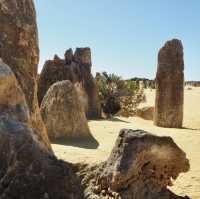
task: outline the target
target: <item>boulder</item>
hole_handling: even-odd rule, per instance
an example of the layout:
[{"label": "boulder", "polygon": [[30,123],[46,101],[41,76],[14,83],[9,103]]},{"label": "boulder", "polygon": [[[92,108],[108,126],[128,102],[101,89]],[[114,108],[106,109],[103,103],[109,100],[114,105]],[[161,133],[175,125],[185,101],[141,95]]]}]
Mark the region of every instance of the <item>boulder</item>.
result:
[{"label": "boulder", "polygon": [[31,0],[18,1],[14,0],[8,0],[4,1],[0,1],[0,56],[4,63],[8,64],[14,73],[25,96],[27,104],[29,109],[30,115],[30,120],[32,127],[36,129],[39,134],[40,140],[45,143],[46,147],[51,151],[51,147],[47,135],[45,127],[40,114],[37,97],[37,84],[36,80],[37,76],[37,67],[39,59],[38,36],[37,26],[36,21],[36,15],[33,1]]},{"label": "boulder", "polygon": [[28,107],[25,98],[24,94],[18,83],[14,74],[10,68],[0,59],[0,113],[4,113],[5,114],[9,117],[11,117],[16,120],[21,122],[30,123],[30,116]]},{"label": "boulder", "polygon": [[183,47],[181,41],[176,39],[167,42],[160,50],[158,56],[158,65],[156,77],[156,92],[155,111],[154,124],[158,126],[172,128],[181,128],[183,121],[183,109],[184,87],[184,66],[183,51]]},{"label": "boulder", "polygon": [[56,83],[52,85],[48,91],[43,99],[41,106],[41,113],[45,124],[47,128],[48,134],[51,139],[54,140],[58,138],[79,138],[83,139],[91,136],[84,110],[84,108],[81,104],[76,90],[73,84],[69,80],[65,80]]},{"label": "boulder", "polygon": [[64,199],[68,198],[73,199],[82,199],[83,196],[79,180],[75,173],[73,171],[73,165],[58,160],[46,147],[45,143],[40,140],[39,134],[35,128],[32,128],[28,106],[26,102],[25,96],[13,72],[7,65],[0,61],[0,199],[46,199],[55,198]]},{"label": "boulder", "polygon": [[53,198],[66,199],[82,199],[83,196],[79,180],[75,173],[73,171],[73,166],[70,164],[57,159],[55,156],[45,150],[35,136],[35,134],[28,124],[11,119],[13,117],[8,117],[1,113],[0,116],[0,165],[0,199],[49,199]]},{"label": "boulder", "polygon": [[172,185],[171,179],[175,180],[180,173],[189,171],[189,161],[186,157],[186,155],[175,143],[172,138],[164,136],[160,137],[141,130],[127,130],[125,129],[120,132],[115,145],[107,161],[95,166],[79,166],[78,174],[82,180],[82,186],[84,190],[84,197],[88,199],[112,198],[119,199],[184,199],[182,198],[188,199],[188,196],[183,197],[175,195],[167,187]]},{"label": "boulder", "polygon": [[153,122],[154,116],[154,107],[142,107],[144,108],[137,109],[136,114],[136,116],[140,117],[146,120],[152,120]]},{"label": "boulder", "polygon": [[50,86],[59,81],[70,80],[74,84],[79,84],[87,95],[87,106],[86,115],[88,119],[100,118],[101,114],[100,103],[98,97],[98,92],[96,84],[91,72],[91,68],[92,64],[91,59],[91,52],[90,48],[77,48],[74,54],[71,48],[65,52],[65,59],[61,59],[56,57],[56,59],[46,61],[44,66],[41,72],[38,82],[38,98],[40,105],[46,93]]}]

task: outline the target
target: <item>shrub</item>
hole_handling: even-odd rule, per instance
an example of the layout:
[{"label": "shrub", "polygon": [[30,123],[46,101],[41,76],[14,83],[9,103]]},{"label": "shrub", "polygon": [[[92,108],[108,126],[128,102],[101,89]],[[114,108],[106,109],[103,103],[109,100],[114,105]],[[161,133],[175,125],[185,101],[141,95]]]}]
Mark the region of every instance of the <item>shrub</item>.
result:
[{"label": "shrub", "polygon": [[105,72],[101,73],[97,73],[96,78],[96,83],[98,87],[99,91],[99,97],[101,102],[102,108],[107,117],[110,117],[114,115],[119,112],[124,113],[128,116],[134,115],[135,112],[139,104],[145,100],[144,92],[137,85],[137,84],[130,80],[124,80],[120,77],[114,74],[108,74]]}]

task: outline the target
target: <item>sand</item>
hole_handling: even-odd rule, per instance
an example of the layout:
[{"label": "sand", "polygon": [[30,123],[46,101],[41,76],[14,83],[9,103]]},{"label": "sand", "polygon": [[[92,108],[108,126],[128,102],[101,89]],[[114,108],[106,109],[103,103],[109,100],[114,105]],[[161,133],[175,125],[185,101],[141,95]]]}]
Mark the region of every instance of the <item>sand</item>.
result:
[{"label": "sand", "polygon": [[[171,189],[176,193],[183,196],[187,195],[193,199],[200,199],[200,88],[193,88],[189,91],[187,87],[185,90],[184,117],[184,129],[175,129],[161,128],[154,126],[152,121],[143,120],[143,119],[135,117],[129,118],[115,118],[111,121],[106,120],[94,121],[89,121],[90,129],[93,135],[97,142],[92,141],[88,143],[80,142],[64,142],[57,144],[52,144],[54,151],[58,158],[75,163],[80,162],[91,163],[95,163],[103,161],[107,159],[118,135],[120,129],[125,128],[138,129],[142,129],[155,134],[160,135],[167,135],[172,137],[175,141],[186,153],[191,165],[191,169],[188,173],[182,174],[179,177],[174,183],[174,185]],[[155,98],[155,90],[150,90],[145,90],[147,101],[140,106],[153,106]]]}]

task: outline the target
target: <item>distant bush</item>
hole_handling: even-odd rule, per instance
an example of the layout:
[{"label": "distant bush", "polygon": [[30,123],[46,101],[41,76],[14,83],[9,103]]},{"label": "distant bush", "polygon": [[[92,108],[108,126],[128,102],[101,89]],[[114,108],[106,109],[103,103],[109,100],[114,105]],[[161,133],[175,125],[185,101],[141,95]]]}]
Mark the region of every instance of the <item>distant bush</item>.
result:
[{"label": "distant bush", "polygon": [[127,116],[133,115],[135,112],[139,104],[145,100],[145,98],[143,90],[138,87],[136,83],[130,80],[124,80],[120,77],[114,74],[108,74],[105,72],[101,73],[96,74],[96,83],[98,87],[99,92],[99,96],[101,103],[103,111],[107,116],[108,117],[110,117],[114,115],[120,111],[122,113],[126,113]]}]

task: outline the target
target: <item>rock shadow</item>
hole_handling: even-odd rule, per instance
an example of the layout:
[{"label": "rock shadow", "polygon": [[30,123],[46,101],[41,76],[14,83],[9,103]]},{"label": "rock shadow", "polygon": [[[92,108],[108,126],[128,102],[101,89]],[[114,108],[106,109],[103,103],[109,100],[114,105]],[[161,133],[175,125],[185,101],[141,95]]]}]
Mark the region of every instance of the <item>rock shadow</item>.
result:
[{"label": "rock shadow", "polygon": [[114,118],[110,118],[106,119],[105,118],[97,119],[93,119],[88,121],[106,121],[119,122],[128,123],[132,123],[118,118],[116,117],[112,117]]},{"label": "rock shadow", "polygon": [[110,119],[109,120],[113,122],[117,122],[130,123],[130,122],[123,120],[115,117]]},{"label": "rock shadow", "polygon": [[99,142],[93,137],[89,137],[87,138],[59,138],[53,141],[52,140],[52,144],[55,144],[67,146],[71,146],[87,149],[97,149],[99,145]]},{"label": "rock shadow", "polygon": [[187,127],[183,127],[180,129],[187,130],[200,131],[200,128],[193,128]]}]

